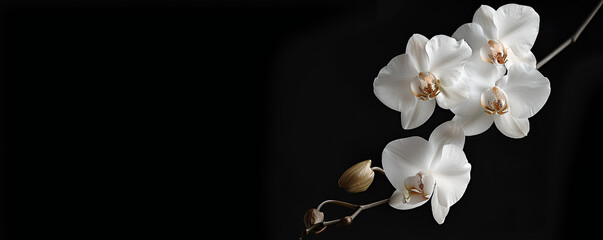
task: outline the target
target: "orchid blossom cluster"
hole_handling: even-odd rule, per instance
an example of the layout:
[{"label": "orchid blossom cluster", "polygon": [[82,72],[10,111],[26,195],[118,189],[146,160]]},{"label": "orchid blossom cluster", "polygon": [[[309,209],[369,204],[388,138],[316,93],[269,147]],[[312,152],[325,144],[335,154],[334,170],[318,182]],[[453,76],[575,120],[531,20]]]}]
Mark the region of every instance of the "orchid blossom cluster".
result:
[{"label": "orchid blossom cluster", "polygon": [[503,134],[512,138],[521,138],[526,136],[529,130],[529,118],[533,116],[543,107],[550,93],[550,82],[536,68],[536,60],[531,51],[539,29],[539,16],[531,7],[508,3],[497,10],[484,5],[477,10],[471,23],[464,24],[455,31],[452,36],[438,35],[429,39],[419,34],[414,34],[409,40],[406,47],[406,53],[394,57],[379,73],[374,82],[374,92],[378,99],[391,109],[401,112],[401,120],[403,129],[412,129],[420,126],[428,120],[433,113],[436,103],[443,109],[450,109],[455,115],[453,121],[460,125],[467,136],[477,135],[485,131],[494,123]]},{"label": "orchid blossom cluster", "polygon": [[402,127],[407,130],[419,127],[429,119],[433,112],[436,104],[444,109],[450,109],[455,115],[452,121],[444,123],[434,130],[428,141],[418,137],[405,138],[390,142],[384,150],[382,160],[386,175],[396,190],[390,199],[390,206],[399,209],[411,209],[421,205],[431,198],[432,211],[436,222],[442,224],[451,206],[461,198],[469,182],[471,166],[462,150],[465,136],[472,136],[484,132],[494,123],[501,133],[510,138],[521,138],[526,136],[529,130],[529,118],[535,115],[544,105],[550,95],[550,82],[536,68],[536,60],[531,51],[539,31],[539,16],[531,7],[508,3],[496,10],[483,4],[474,14],[473,21],[459,27],[452,36],[438,35],[430,39],[415,33],[406,44],[406,53],[394,57],[379,73],[374,82],[374,92],[378,99],[390,108],[400,112]]},{"label": "orchid blossom cluster", "polygon": [[[373,83],[375,96],[388,107],[401,113],[401,124],[403,129],[414,129],[425,123],[433,114],[436,104],[441,108],[451,110],[456,116],[435,128],[427,140],[416,136],[394,140],[387,144],[382,154],[383,169],[370,166],[370,160],[355,164],[340,177],[339,186],[352,193],[366,190],[374,179],[374,169],[384,174],[396,189],[389,199],[366,205],[356,205],[330,199],[306,213],[306,233],[320,226],[325,227],[334,224],[349,224],[360,211],[387,202],[394,208],[404,210],[416,208],[431,200],[432,213],[438,225],[443,223],[451,207],[461,199],[469,183],[471,166],[463,150],[466,136],[473,136],[485,132],[493,123],[502,134],[511,138],[523,138],[529,133],[529,118],[535,115],[545,104],[550,94],[550,81],[537,70],[536,59],[531,50],[539,30],[539,16],[532,7],[515,4],[508,4],[496,9],[483,5],[475,12],[472,22],[460,26],[451,36],[437,35],[429,39],[421,34],[413,34],[407,43],[405,53],[395,57],[380,70]],[[339,220],[324,222],[324,215],[318,209],[327,202],[358,209],[353,215]],[[569,40],[573,42],[603,3],[602,1],[576,34]],[[546,57],[544,63],[554,56],[559,49]]]}]

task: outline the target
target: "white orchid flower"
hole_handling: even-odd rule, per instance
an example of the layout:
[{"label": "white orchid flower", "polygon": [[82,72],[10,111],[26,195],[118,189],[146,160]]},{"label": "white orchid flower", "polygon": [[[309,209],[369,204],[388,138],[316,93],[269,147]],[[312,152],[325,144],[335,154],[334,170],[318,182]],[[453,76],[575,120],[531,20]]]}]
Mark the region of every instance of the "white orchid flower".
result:
[{"label": "white orchid flower", "polygon": [[464,39],[471,47],[473,51],[472,58],[478,58],[485,62],[490,63],[496,66],[500,67],[504,65],[508,68],[513,64],[519,62],[523,62],[535,68],[536,66],[536,59],[531,50],[535,42],[539,29],[539,16],[532,7],[515,4],[507,4],[495,10],[491,7],[483,4],[475,13],[473,17],[473,22],[465,24],[458,28],[452,36],[456,39]]},{"label": "white orchid flower", "polygon": [[511,66],[508,70],[508,74],[502,77],[495,71],[490,71],[484,68],[475,67],[480,62],[469,62],[462,78],[470,85],[470,93],[469,98],[464,104],[450,110],[455,114],[453,120],[461,126],[467,136],[477,135],[487,130],[494,123],[501,133],[510,138],[523,138],[529,131],[529,118],[535,115],[545,104],[550,94],[550,81],[536,69],[524,63],[518,63]]},{"label": "white orchid flower", "polygon": [[465,64],[471,56],[471,47],[463,40],[458,41],[448,36],[438,35],[430,39],[415,33],[409,40],[406,47],[406,53],[394,57],[385,67],[381,69],[374,81],[374,92],[378,99],[391,109],[401,112],[401,120],[403,129],[413,129],[425,123],[433,113],[436,101],[441,108],[448,109],[458,106],[468,98],[468,87],[459,78]]},{"label": "white orchid flower", "polygon": [[453,122],[449,121],[437,127],[430,136],[428,141],[420,137],[411,137],[395,140],[387,144],[383,152],[382,159],[383,167],[387,177],[391,183],[396,189],[389,202],[392,207],[403,210],[416,208],[424,204],[431,198],[432,215],[439,224],[443,223],[451,207],[462,197],[469,183],[471,167],[462,149],[465,139],[462,128]]}]

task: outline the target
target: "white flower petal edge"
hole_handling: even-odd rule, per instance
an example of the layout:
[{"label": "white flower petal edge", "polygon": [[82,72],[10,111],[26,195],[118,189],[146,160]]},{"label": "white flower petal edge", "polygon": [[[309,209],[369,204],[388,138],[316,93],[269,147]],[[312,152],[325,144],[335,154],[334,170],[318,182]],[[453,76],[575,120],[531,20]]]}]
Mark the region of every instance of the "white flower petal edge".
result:
[{"label": "white flower petal edge", "polygon": [[498,39],[498,30],[494,22],[494,17],[496,10],[491,7],[487,5],[481,5],[478,9],[474,14],[472,22],[479,24],[483,28],[483,32],[485,36],[489,39]]},{"label": "white flower petal edge", "polygon": [[462,150],[464,143],[464,135],[461,127],[449,120],[437,127],[430,136],[429,142],[419,137],[412,137],[395,140],[387,144],[383,152],[382,160],[384,170],[388,179],[396,189],[389,201],[390,206],[402,210],[412,209],[424,205],[431,197],[432,212],[435,220],[441,225],[444,221],[451,206],[458,202],[463,195],[469,183],[471,166]]},{"label": "white flower petal edge", "polygon": [[410,55],[412,60],[415,64],[415,69],[419,72],[424,72],[428,70],[429,62],[429,57],[425,49],[426,45],[429,40],[424,36],[420,34],[413,34],[409,40],[406,47],[406,54]]},{"label": "white flower petal edge", "polygon": [[436,185],[432,198],[432,210],[435,220],[442,225],[446,217],[451,206],[458,202],[466,190],[467,187],[470,180],[470,174],[471,166],[468,162],[462,149],[455,145],[450,144],[443,146],[440,164],[433,169],[432,173],[435,179]]},{"label": "white flower petal edge", "polygon": [[502,115],[498,115],[494,116],[494,122],[496,126],[502,134],[508,137],[517,139],[525,137],[528,133],[530,128],[528,119],[522,119],[515,117],[510,114],[504,114]]},{"label": "white flower petal edge", "polygon": [[424,101],[415,99],[413,103],[410,107],[401,109],[401,121],[403,129],[413,129],[420,126],[424,123],[430,118],[434,111],[436,103],[433,101]]},{"label": "white flower petal edge", "polygon": [[455,204],[463,195],[470,180],[470,173],[471,167],[462,149],[453,144],[447,144],[442,147],[441,159],[437,165],[432,167],[432,173],[437,184],[436,188],[438,192],[438,201],[442,206],[449,207]]},{"label": "white flower petal edge", "polygon": [[[410,194],[408,190],[405,189],[401,190],[395,190],[395,191],[390,198],[389,203],[391,207],[401,210],[407,210],[415,208],[421,206],[426,203],[429,198],[424,197],[419,194]],[[410,195],[408,200],[405,198]]]},{"label": "white flower petal edge", "polygon": [[[466,23],[457,29],[452,35],[452,37],[458,40],[462,40],[466,41],[469,46],[473,49],[479,49],[487,43],[488,39],[485,35],[482,28],[480,24],[474,23]],[[475,58],[479,58],[480,54],[479,51],[472,51],[472,55],[471,59]]]},{"label": "white flower petal edge", "polygon": [[434,129],[430,135],[429,140],[430,143],[435,150],[434,159],[431,167],[436,165],[438,161],[435,161],[441,159],[442,150],[444,145],[451,144],[455,145],[461,149],[464,147],[465,137],[462,127],[452,121],[448,121],[439,125],[439,126]]},{"label": "white flower petal edge", "polygon": [[482,133],[489,129],[492,125],[494,120],[492,116],[485,114],[477,114],[466,117],[464,117],[457,115],[454,116],[452,121],[453,121],[463,128],[465,136],[474,136]]},{"label": "white flower petal edge", "polygon": [[[373,84],[374,88],[374,93],[381,102],[393,110],[399,111],[413,107],[416,103],[416,98],[412,93],[410,87],[410,82],[418,73],[414,65],[412,58],[407,54],[402,54],[393,58],[385,67],[381,69]],[[406,92],[407,94],[402,94]]]},{"label": "white flower petal edge", "polygon": [[433,196],[431,203],[432,211],[434,218],[438,224],[443,224],[448,213],[450,209],[449,205],[448,207],[443,206],[439,203],[438,194],[439,191],[436,189]]}]

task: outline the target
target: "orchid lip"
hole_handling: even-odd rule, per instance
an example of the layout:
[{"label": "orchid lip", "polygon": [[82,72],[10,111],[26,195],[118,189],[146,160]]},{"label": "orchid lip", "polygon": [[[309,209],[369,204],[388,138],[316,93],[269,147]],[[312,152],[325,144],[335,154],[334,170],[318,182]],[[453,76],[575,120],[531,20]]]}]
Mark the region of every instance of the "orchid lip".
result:
[{"label": "orchid lip", "polygon": [[482,93],[481,98],[481,105],[485,110],[486,113],[492,115],[503,115],[509,111],[508,99],[506,94],[503,90],[496,86]]},{"label": "orchid lip", "polygon": [[435,186],[435,181],[431,174],[422,171],[413,176],[407,177],[404,181],[404,185],[406,190],[405,195],[405,199],[403,200],[409,201],[411,194],[416,194],[421,196],[425,200],[429,199],[432,193]]},{"label": "orchid lip", "polygon": [[489,63],[496,65],[504,65],[507,61],[508,54],[505,45],[501,41],[497,40],[489,40],[480,50],[480,55],[482,60]]},{"label": "orchid lip", "polygon": [[440,87],[440,80],[433,74],[429,72],[420,72],[417,77],[415,77],[411,83],[411,89],[414,95],[418,98],[425,101],[430,100],[434,98],[441,92]]}]

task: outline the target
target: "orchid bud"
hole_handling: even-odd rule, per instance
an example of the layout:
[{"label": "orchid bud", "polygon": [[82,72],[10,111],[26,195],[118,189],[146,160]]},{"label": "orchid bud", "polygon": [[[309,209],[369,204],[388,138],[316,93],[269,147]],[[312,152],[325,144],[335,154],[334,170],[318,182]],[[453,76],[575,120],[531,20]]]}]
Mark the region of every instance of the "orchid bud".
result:
[{"label": "orchid bud", "polygon": [[314,208],[310,208],[306,213],[304,217],[304,223],[307,228],[309,228],[316,224],[324,221],[324,213]]},{"label": "orchid bud", "polygon": [[351,193],[357,193],[365,191],[371,184],[374,178],[374,172],[371,168],[371,160],[367,160],[362,162],[361,162],[354,165],[345,171],[340,178],[338,182],[339,187]]}]

